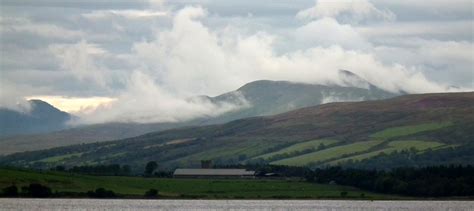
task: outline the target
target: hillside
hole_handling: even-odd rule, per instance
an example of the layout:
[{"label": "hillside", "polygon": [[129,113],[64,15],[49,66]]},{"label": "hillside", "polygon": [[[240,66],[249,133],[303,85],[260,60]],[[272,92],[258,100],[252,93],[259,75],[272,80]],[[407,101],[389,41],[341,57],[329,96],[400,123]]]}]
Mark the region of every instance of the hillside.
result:
[{"label": "hillside", "polygon": [[[108,123],[82,126],[65,130],[42,134],[16,136],[0,139],[0,154],[9,154],[17,152],[46,149],[56,147],[85,143],[92,143],[133,137],[152,132],[192,125],[198,126],[223,123],[238,119],[256,116],[272,115],[285,112],[296,109],[331,102],[372,100],[389,98],[397,95],[379,89],[373,86],[366,84],[366,88],[361,88],[351,87],[353,81],[358,86],[363,86],[363,80],[345,70],[344,75],[352,83],[347,83],[348,87],[295,83],[284,81],[257,81],[246,84],[237,90],[214,97],[200,96],[194,98],[203,98],[200,100],[207,100],[215,104],[232,103],[241,104],[243,99],[249,105],[237,110],[226,113],[216,117],[206,117],[190,121],[175,123],[153,123],[149,124],[129,123]],[[10,121],[1,119],[6,124]]]},{"label": "hillside", "polygon": [[[419,163],[433,162],[437,154],[446,156],[437,162],[441,164],[458,163],[467,163],[474,164],[474,157],[467,153],[473,148],[474,130],[474,92],[468,93],[453,93],[408,95],[385,100],[357,102],[331,103],[297,110],[273,116],[242,119],[223,124],[169,130],[117,141],[72,146],[34,152],[20,153],[0,158],[0,164],[15,165],[29,167],[51,167],[57,165],[86,165],[116,163],[131,165],[140,169],[147,161],[154,160],[159,162],[162,168],[170,168],[188,166],[198,166],[200,159],[212,159],[215,163],[222,164],[252,162],[262,162],[283,165],[312,166],[336,165],[358,161],[366,161],[398,155],[394,152],[407,153],[412,157],[430,155],[426,158],[420,158]],[[406,165],[419,165],[416,161]]]},{"label": "hillside", "polygon": [[31,108],[29,111],[25,111],[23,112],[4,108],[0,108],[0,137],[11,136],[21,134],[25,134],[42,133],[60,130],[67,128],[66,124],[72,117],[71,115],[58,109],[47,103],[43,101],[39,100],[31,100],[29,101]]}]

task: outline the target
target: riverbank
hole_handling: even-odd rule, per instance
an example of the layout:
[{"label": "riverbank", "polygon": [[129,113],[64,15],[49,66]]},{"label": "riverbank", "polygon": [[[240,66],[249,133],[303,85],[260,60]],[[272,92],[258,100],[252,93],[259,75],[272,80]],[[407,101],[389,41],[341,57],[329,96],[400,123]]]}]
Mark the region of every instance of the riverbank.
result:
[{"label": "riverbank", "polygon": [[[302,181],[269,180],[203,179],[185,179],[163,178],[126,177],[122,176],[93,176],[50,171],[38,172],[27,170],[5,169],[0,169],[0,188],[3,189],[14,184],[21,192],[21,187],[25,187],[31,184],[40,184],[50,188],[54,197],[73,198],[82,198],[91,197],[86,193],[102,188],[108,191],[112,191],[117,198],[132,198],[136,199],[143,198],[184,199],[342,199],[373,200],[406,199],[405,197],[394,196],[374,193],[347,186],[319,184]],[[145,193],[150,191],[150,189],[154,189],[158,191],[157,195],[153,196],[145,196]]]}]

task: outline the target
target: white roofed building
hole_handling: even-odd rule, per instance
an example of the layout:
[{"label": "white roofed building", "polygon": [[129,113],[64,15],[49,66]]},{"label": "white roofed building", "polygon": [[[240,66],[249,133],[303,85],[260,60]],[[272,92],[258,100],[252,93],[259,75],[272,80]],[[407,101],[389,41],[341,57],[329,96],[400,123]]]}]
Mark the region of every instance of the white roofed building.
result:
[{"label": "white roofed building", "polygon": [[245,169],[212,169],[208,168],[210,169],[176,169],[172,175],[176,178],[254,178],[255,174],[255,171],[248,171]]}]

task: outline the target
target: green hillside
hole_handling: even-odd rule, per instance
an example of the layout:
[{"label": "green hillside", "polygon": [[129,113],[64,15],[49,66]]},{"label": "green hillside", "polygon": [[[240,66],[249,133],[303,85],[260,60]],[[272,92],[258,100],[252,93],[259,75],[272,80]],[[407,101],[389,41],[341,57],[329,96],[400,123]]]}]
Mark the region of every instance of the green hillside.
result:
[{"label": "green hillside", "polygon": [[336,144],[339,141],[335,140],[327,140],[324,139],[320,140],[313,140],[300,143],[291,145],[291,146],[281,149],[277,151],[265,154],[255,157],[256,158],[261,158],[266,159],[287,154],[287,155],[298,154],[304,154],[305,151],[313,151],[320,150],[320,148],[326,148],[327,146]]},{"label": "green hillside", "polygon": [[[346,162],[369,162],[377,167],[386,168],[403,163],[401,161],[379,164],[370,160],[393,156],[405,159],[404,164],[411,166],[430,163],[459,164],[474,164],[474,157],[465,153],[463,149],[474,141],[474,93],[462,93],[409,95],[386,100],[358,102],[334,103],[300,109],[273,116],[242,119],[223,124],[169,130],[117,141],[78,145],[47,150],[21,153],[0,157],[0,164],[39,168],[49,168],[58,165],[70,166],[104,164],[124,164],[132,166],[137,171],[142,169],[146,162],[153,160],[160,164],[160,168],[171,169],[178,167],[198,167],[201,159],[211,159],[215,164],[222,165],[242,163],[269,163],[281,165],[310,166],[342,165]],[[409,154],[416,155],[426,154],[422,160],[413,160]],[[442,154],[443,158],[435,157]],[[396,153],[405,153],[403,156]]]},{"label": "green hillside", "polygon": [[307,165],[311,163],[316,163],[321,162],[340,157],[352,154],[369,151],[373,147],[378,145],[382,143],[382,141],[363,141],[365,142],[360,142],[334,147],[319,151],[281,160],[272,163],[270,164],[282,165],[299,166],[303,166]]},{"label": "green hillside", "polygon": [[398,151],[415,149],[421,153],[426,150],[430,149],[434,150],[439,149],[442,147],[450,147],[442,143],[437,142],[423,141],[392,141],[387,144],[383,149],[377,150],[372,151],[351,156],[347,156],[347,157],[335,160],[328,163],[330,165],[335,165],[346,162],[350,160],[354,161],[358,161],[371,158],[383,154],[389,154]]}]

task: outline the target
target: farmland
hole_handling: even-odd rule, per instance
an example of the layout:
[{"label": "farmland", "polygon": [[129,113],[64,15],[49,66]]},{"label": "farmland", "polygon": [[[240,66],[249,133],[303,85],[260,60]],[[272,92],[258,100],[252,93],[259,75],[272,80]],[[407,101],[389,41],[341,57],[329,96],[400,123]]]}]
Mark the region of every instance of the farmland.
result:
[{"label": "farmland", "polygon": [[37,172],[26,170],[4,169],[0,169],[0,189],[13,184],[20,187],[25,186],[31,183],[38,183],[48,186],[55,192],[82,193],[99,188],[103,188],[110,190],[123,197],[143,197],[143,194],[151,188],[159,190],[160,197],[167,198],[220,198],[224,199],[229,198],[247,198],[251,199],[262,198],[341,198],[341,192],[347,192],[346,198],[355,198],[376,199],[393,198],[395,197],[381,194],[377,194],[346,186],[319,184],[300,181],[270,180],[224,180],[153,178],[112,176],[91,176],[57,172]]}]

